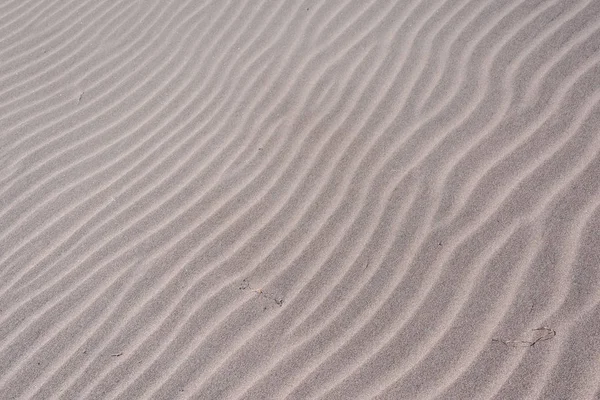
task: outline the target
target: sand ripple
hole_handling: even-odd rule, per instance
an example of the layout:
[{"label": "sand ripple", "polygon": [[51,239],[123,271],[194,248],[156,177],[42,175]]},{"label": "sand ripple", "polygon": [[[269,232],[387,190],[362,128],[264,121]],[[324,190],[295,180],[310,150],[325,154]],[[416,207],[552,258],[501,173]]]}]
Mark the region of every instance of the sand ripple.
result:
[{"label": "sand ripple", "polygon": [[0,4],[0,398],[63,399],[317,399],[600,399],[600,288],[600,1],[569,0],[255,1],[10,1]]}]

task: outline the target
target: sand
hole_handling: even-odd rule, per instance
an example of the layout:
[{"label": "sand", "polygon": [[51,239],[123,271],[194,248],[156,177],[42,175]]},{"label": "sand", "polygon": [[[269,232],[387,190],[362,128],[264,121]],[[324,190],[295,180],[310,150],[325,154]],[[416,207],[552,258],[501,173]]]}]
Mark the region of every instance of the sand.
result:
[{"label": "sand", "polygon": [[555,0],[259,1],[100,1],[8,0],[0,4],[0,399],[600,399],[600,1]]}]

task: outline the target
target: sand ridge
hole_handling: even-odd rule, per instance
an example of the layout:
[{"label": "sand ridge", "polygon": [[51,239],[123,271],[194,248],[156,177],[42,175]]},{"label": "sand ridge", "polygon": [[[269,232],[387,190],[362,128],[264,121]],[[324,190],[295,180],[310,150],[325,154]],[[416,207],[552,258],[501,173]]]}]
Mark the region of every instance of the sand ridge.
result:
[{"label": "sand ridge", "polygon": [[600,1],[578,0],[245,1],[33,1],[0,3],[0,398],[47,399],[468,399],[600,399],[599,341],[600,179]]}]

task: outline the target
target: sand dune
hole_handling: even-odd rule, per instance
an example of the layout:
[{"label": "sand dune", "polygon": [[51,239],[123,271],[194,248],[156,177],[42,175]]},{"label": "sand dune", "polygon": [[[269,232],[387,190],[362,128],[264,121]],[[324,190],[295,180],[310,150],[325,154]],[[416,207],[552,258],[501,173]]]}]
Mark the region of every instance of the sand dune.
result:
[{"label": "sand dune", "polygon": [[600,1],[567,0],[254,1],[11,1],[0,3],[0,398],[55,399],[599,399],[600,393],[600,146]]}]

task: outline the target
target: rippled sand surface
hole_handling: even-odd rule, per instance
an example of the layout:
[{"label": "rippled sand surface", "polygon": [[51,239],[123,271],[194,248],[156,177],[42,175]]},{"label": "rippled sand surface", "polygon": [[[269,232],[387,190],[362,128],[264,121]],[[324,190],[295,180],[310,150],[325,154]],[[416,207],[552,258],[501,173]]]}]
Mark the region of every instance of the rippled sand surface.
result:
[{"label": "rippled sand surface", "polygon": [[0,399],[600,399],[600,0],[482,0],[140,1],[7,0],[0,3]]}]

